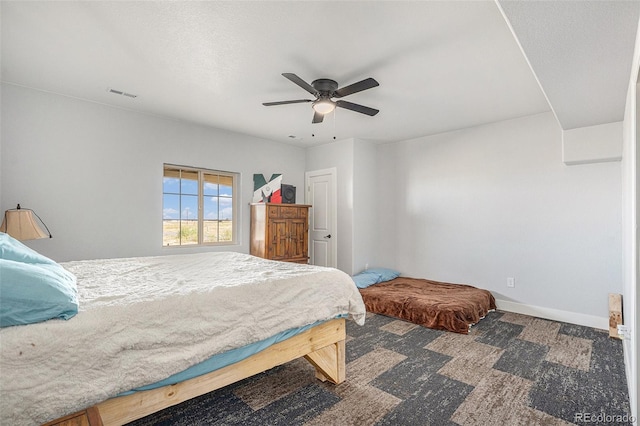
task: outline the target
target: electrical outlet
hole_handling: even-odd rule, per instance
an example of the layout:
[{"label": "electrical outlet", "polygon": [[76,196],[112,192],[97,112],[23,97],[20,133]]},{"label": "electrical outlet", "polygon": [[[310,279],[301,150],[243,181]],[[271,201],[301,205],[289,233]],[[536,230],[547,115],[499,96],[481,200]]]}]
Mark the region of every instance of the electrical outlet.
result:
[{"label": "electrical outlet", "polygon": [[365,270],[368,270],[369,269],[369,265],[367,262],[365,265]]},{"label": "electrical outlet", "polygon": [[515,286],[515,278],[513,277],[508,277],[507,280],[507,287],[510,288],[514,288]]},{"label": "electrical outlet", "polygon": [[631,331],[628,326],[622,325],[617,325],[617,332],[621,339],[630,340],[631,338]]}]

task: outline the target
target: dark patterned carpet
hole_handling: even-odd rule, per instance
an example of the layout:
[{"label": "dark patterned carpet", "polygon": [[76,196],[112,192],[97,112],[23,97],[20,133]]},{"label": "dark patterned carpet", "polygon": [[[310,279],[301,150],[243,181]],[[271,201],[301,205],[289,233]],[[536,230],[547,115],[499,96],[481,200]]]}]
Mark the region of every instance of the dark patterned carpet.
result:
[{"label": "dark patterned carpet", "polygon": [[605,331],[505,312],[492,312],[466,335],[433,330],[379,315],[368,314],[365,326],[361,327],[347,320],[347,380],[338,386],[315,380],[313,367],[304,360],[297,360],[235,384],[136,421],[132,425],[481,425],[508,425],[627,424],[630,413],[621,341],[609,338]]}]

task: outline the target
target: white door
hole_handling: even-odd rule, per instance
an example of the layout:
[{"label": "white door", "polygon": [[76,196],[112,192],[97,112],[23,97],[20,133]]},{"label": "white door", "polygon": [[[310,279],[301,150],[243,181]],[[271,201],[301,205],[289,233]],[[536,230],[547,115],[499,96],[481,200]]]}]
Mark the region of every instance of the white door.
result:
[{"label": "white door", "polygon": [[336,168],[306,172],[305,177],[306,192],[305,197],[305,203],[311,205],[310,213],[309,254],[311,264],[322,266],[337,267],[337,232],[336,225],[337,221],[336,182]]}]

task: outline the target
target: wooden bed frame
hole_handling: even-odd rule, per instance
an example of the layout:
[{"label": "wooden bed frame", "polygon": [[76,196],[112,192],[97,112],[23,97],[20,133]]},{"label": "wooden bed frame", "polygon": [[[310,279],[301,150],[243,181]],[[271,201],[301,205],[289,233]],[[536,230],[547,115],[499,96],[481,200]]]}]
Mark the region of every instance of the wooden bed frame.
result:
[{"label": "wooden bed frame", "polygon": [[223,387],[298,358],[303,357],[315,367],[317,379],[337,384],[345,381],[345,340],[346,336],[345,319],[341,318],[325,322],[305,331],[236,363],[204,375],[172,385],[119,397],[112,398],[80,412],[46,423],[45,426],[66,426],[79,425],[102,426],[121,425],[146,416],[163,409]]}]

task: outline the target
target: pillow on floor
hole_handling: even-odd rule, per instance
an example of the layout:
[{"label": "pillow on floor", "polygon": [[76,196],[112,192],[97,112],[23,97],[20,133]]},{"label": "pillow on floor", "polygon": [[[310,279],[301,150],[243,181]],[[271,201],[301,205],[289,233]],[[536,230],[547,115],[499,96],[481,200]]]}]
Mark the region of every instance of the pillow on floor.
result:
[{"label": "pillow on floor", "polygon": [[378,283],[391,280],[397,278],[401,273],[397,271],[389,268],[371,268],[364,271],[364,272],[377,274],[380,275],[380,280]]},{"label": "pillow on floor", "polygon": [[381,279],[381,275],[377,273],[373,273],[367,270],[353,276],[352,278],[358,288],[365,288],[371,285],[379,283]]}]

